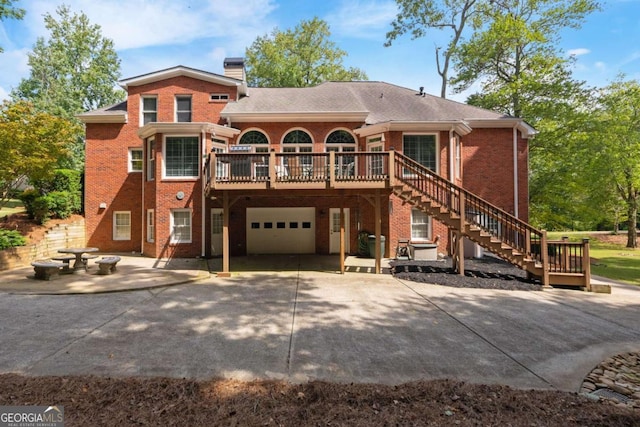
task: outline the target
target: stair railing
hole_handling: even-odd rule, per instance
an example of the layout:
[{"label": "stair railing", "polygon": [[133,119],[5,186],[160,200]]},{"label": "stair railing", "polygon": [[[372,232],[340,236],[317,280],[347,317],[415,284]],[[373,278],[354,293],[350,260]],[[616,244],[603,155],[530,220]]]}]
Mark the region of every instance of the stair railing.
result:
[{"label": "stair railing", "polygon": [[[423,194],[438,205],[459,216],[462,210],[464,210],[466,221],[472,225],[480,228],[524,255],[536,260],[542,262],[542,248],[544,232],[533,227],[527,223],[470,192],[436,174],[433,171],[396,151],[394,155],[395,180],[413,189],[420,194]],[[460,205],[463,198],[464,206]],[[459,196],[464,193],[464,198]]]}]

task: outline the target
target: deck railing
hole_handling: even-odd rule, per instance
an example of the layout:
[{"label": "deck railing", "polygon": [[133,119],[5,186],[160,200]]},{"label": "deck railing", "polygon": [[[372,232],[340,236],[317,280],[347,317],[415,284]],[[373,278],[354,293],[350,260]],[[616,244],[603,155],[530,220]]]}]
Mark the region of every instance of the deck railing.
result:
[{"label": "deck railing", "polygon": [[285,183],[295,185],[317,184],[327,188],[334,188],[352,183],[356,186],[376,185],[389,188],[400,185],[408,187],[449,212],[462,217],[467,223],[479,228],[528,258],[542,264],[545,275],[550,273],[590,274],[588,241],[574,243],[566,241],[548,241],[545,231],[537,229],[511,214],[441,177],[426,167],[399,153],[393,152],[331,152],[324,153],[211,153],[203,167],[208,189],[277,188],[278,184]]},{"label": "deck railing", "polygon": [[283,182],[292,183],[346,182],[375,182],[386,183],[389,178],[389,152],[334,152],[326,153],[211,153],[205,163],[204,172],[208,185],[212,188],[216,188],[216,184],[232,184],[279,183]]}]

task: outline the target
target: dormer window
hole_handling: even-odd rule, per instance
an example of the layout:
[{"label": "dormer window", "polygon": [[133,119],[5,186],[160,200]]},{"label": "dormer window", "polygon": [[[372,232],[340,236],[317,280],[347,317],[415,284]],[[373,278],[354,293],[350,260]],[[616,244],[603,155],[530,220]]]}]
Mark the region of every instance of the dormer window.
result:
[{"label": "dormer window", "polygon": [[210,101],[215,102],[228,101],[229,99],[229,94],[223,93],[214,93],[210,94]]},{"label": "dormer window", "polygon": [[192,110],[191,96],[176,96],[176,122],[191,122]]}]

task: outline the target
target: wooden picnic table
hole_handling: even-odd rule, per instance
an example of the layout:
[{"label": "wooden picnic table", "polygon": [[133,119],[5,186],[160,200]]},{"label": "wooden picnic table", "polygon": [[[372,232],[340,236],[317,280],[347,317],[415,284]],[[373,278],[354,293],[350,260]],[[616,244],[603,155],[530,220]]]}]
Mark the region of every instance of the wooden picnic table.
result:
[{"label": "wooden picnic table", "polygon": [[97,252],[100,250],[95,247],[79,247],[77,248],[71,248],[61,249],[57,251],[60,253],[66,253],[75,255],[75,261],[73,266],[73,270],[84,269],[84,263],[81,257],[86,253]]}]

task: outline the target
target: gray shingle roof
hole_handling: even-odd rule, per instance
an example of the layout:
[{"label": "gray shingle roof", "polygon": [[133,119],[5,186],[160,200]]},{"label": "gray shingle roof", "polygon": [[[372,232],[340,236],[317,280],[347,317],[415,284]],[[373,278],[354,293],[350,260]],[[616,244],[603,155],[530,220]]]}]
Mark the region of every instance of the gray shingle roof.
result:
[{"label": "gray shingle roof", "polygon": [[505,115],[427,94],[421,96],[417,91],[382,82],[327,82],[314,87],[302,88],[250,88],[247,95],[236,102],[229,103],[223,111],[223,115],[255,113],[277,113],[368,112],[366,124],[374,124],[392,121],[442,121],[478,119],[487,120],[509,118]]}]

